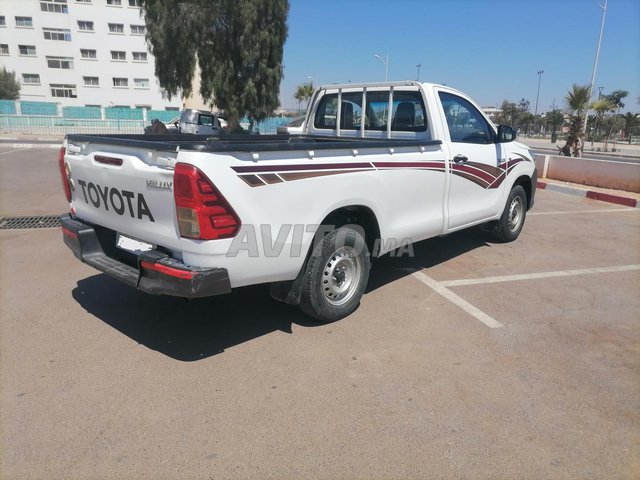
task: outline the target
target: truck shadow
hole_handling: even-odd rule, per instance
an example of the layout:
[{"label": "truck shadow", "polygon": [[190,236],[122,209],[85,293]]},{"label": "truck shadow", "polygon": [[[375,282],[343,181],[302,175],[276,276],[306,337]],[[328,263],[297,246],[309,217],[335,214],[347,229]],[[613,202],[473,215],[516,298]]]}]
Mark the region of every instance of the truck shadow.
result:
[{"label": "truck shadow", "polygon": [[[322,325],[303,314],[298,308],[283,304],[270,298],[268,285],[261,285],[237,289],[228,295],[188,301],[172,297],[148,295],[137,291],[103,274],[98,274],[79,281],[72,293],[73,298],[89,313],[140,344],[174,359],[186,362],[196,361],[222,353],[226,349],[276,331],[292,333],[292,324],[309,327]],[[414,256],[393,257],[388,255],[374,261],[367,292],[372,291],[421,269],[434,266],[472,250],[489,245],[485,241],[487,235],[473,229],[445,237],[426,240],[413,245]]]}]

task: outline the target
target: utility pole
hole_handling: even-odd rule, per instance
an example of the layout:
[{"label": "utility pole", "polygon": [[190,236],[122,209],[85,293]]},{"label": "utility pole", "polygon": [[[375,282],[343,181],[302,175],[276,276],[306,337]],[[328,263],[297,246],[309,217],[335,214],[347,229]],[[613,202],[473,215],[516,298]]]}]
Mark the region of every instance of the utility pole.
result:
[{"label": "utility pole", "polygon": [[422,64],[418,64],[416,65],[417,69],[417,80],[419,83],[420,77],[420,69],[422,66]]},{"label": "utility pole", "polygon": [[538,83],[537,93],[536,100],[535,111],[534,116],[537,116],[538,105],[540,89],[541,79],[541,77],[544,72],[544,70],[538,70],[537,72],[538,78],[539,76]]},{"label": "utility pole", "polygon": [[608,0],[604,0],[604,5],[600,5],[600,0],[598,0],[598,6],[603,10],[602,14],[602,18],[600,32],[593,67],[591,82],[589,86],[588,95],[588,101],[585,109],[584,126],[584,132],[586,135],[587,128],[589,105],[593,91],[595,80],[600,51],[604,28],[607,5]]},{"label": "utility pole", "polygon": [[376,58],[380,59],[383,62],[385,66],[385,82],[389,81],[388,80],[388,70],[389,56],[387,53],[386,57],[383,58],[382,56],[378,54],[377,54],[372,55]]}]

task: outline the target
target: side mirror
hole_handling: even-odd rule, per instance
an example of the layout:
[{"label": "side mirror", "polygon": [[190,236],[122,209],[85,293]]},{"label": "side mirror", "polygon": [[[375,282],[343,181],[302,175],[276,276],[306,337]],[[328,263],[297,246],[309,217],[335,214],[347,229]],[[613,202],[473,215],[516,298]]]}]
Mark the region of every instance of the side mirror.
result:
[{"label": "side mirror", "polygon": [[516,138],[516,130],[508,126],[504,125],[499,125],[498,128],[497,143],[506,143],[514,141]]}]

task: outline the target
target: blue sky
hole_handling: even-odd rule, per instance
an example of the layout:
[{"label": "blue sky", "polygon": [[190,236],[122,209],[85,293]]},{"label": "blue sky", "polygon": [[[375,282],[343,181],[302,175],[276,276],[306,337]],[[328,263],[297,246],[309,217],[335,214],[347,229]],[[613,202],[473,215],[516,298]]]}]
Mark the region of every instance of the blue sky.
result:
[{"label": "blue sky", "polygon": [[[504,100],[518,101],[523,97],[529,100],[534,112],[538,79],[537,70],[544,70],[541,80],[538,112],[550,110],[553,101],[562,108],[567,90],[575,83],[585,85],[590,83],[602,12],[595,0],[290,0],[289,34],[284,51],[285,76],[282,89],[285,107],[298,106],[293,96],[296,86],[312,79],[320,83],[384,81],[384,63],[372,55],[389,56],[389,80],[417,79],[417,64],[422,64],[419,80],[446,84],[467,93],[483,106],[498,105]],[[625,110],[640,112],[640,0],[609,0],[595,86],[604,86],[603,93],[619,90],[629,90]]]}]

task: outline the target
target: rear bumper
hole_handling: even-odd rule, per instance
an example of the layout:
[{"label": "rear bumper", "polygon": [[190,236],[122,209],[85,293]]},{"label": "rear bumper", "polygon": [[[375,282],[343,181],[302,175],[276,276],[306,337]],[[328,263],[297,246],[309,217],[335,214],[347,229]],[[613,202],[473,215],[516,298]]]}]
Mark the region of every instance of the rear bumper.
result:
[{"label": "rear bumper", "polygon": [[120,281],[147,293],[158,295],[162,294],[187,298],[207,297],[231,292],[230,282],[227,270],[222,268],[205,268],[189,266],[169,257],[166,253],[156,250],[144,252],[137,256],[137,268],[110,256],[104,250],[94,227],[64,214],[60,218],[64,242],[79,260]]}]

